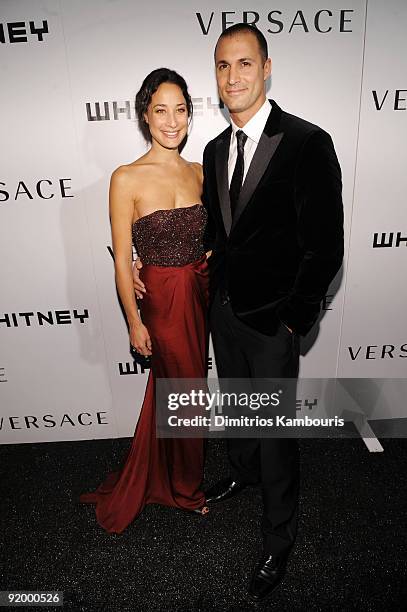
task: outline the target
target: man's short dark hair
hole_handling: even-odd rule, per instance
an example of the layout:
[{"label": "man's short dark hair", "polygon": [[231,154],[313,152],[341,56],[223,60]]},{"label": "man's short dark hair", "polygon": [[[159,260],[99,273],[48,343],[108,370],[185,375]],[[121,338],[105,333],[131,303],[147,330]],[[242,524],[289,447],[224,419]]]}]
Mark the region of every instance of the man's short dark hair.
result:
[{"label": "man's short dark hair", "polygon": [[267,41],[265,37],[261,31],[254,26],[241,22],[233,25],[223,31],[219,37],[215,47],[215,56],[216,54],[216,49],[219,42],[222,38],[229,37],[242,33],[251,33],[256,37],[263,62],[266,62],[268,55],[268,48]]}]

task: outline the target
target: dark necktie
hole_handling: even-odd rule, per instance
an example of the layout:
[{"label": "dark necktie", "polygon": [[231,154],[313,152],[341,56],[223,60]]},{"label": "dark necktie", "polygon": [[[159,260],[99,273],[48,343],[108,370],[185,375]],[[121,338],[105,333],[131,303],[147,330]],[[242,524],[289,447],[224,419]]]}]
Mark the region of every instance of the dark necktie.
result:
[{"label": "dark necktie", "polygon": [[236,131],[237,145],[237,158],[231,181],[229,190],[232,216],[233,217],[235,212],[243,180],[244,170],[244,147],[248,136],[241,130]]}]

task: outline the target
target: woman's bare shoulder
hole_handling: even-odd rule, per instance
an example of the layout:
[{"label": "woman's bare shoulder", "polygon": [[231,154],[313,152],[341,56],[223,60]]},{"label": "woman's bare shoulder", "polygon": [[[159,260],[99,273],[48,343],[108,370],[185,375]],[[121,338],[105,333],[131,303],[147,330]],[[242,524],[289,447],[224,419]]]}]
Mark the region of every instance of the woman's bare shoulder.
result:
[{"label": "woman's bare shoulder", "polygon": [[150,169],[151,165],[146,158],[146,156],[142,156],[133,162],[126,164],[121,165],[116,168],[112,173],[112,179],[120,182],[124,184],[128,182],[134,182],[138,176],[142,176],[144,173]]},{"label": "woman's bare shoulder", "polygon": [[197,162],[188,162],[188,163],[191,168],[202,181],[203,178],[203,168],[201,163]]}]

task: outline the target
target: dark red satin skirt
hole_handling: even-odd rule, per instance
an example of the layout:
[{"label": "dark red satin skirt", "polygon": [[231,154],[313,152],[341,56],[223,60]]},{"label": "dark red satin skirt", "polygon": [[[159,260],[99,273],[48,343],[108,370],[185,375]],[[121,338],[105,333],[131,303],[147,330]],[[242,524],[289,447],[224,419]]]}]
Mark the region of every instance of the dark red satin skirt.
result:
[{"label": "dark red satin skirt", "polygon": [[200,488],[203,475],[203,439],[185,439],[157,438],[155,420],[155,378],[206,378],[207,341],[208,266],[204,255],[200,260],[181,267],[142,266],[141,276],[147,290],[141,304],[143,321],[149,332],[152,342],[151,368],[143,404],[131,447],[121,471],[109,474],[95,492],[81,495],[80,502],[96,504],[96,515],[98,523],[108,532],[121,533],[138,515],[146,504],[156,503],[188,510],[199,508],[205,503],[205,497]]}]

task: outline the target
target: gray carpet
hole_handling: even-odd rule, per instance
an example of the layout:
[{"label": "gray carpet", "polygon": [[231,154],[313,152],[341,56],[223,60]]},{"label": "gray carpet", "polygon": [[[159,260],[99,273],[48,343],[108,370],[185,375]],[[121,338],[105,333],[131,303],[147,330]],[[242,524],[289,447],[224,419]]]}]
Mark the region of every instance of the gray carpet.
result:
[{"label": "gray carpet", "polygon": [[[148,506],[134,523],[121,535],[108,535],[96,524],[93,506],[79,505],[79,493],[94,489],[111,469],[118,466],[130,440],[122,439],[79,442],[9,445],[0,446],[1,506],[2,525],[0,543],[4,561],[0,571],[1,590],[58,590],[64,592],[64,607],[53,610],[94,611],[239,611],[253,610],[300,611],[390,611],[407,609],[407,472],[406,468],[407,444],[403,439],[382,440],[385,453],[370,454],[361,440],[301,440],[302,474],[299,533],[284,582],[267,604],[252,604],[245,594],[254,562],[260,550],[259,522],[261,510],[260,491],[251,487],[227,503],[213,509],[206,519],[157,505]],[[211,483],[227,474],[227,462],[222,441],[211,441],[208,448],[206,482]]]}]

